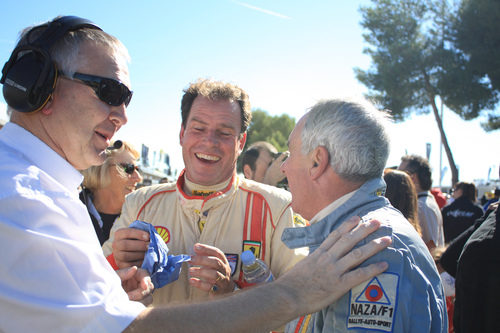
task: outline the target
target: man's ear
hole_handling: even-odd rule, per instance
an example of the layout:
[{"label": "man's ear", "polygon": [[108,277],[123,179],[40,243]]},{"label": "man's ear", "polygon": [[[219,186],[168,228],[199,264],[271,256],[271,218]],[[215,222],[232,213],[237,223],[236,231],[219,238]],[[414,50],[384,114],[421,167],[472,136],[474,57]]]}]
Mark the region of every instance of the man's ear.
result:
[{"label": "man's ear", "polygon": [[240,139],[238,139],[239,141],[239,151],[238,155],[240,155],[243,150],[244,147],[246,142],[247,135],[246,131],[245,134],[244,132]]},{"label": "man's ear", "polygon": [[243,166],[243,173],[245,177],[245,178],[249,179],[253,179],[253,172],[250,166],[250,165],[247,164]]},{"label": "man's ear", "polygon": [[327,150],[324,146],[319,146],[313,150],[311,157],[312,159],[312,165],[310,169],[310,174],[313,179],[317,179],[326,171],[329,166],[329,154]]},{"label": "man's ear", "polygon": [[181,127],[179,135],[179,138],[181,145],[183,140],[184,134],[184,130],[185,130],[183,125],[181,125]]}]

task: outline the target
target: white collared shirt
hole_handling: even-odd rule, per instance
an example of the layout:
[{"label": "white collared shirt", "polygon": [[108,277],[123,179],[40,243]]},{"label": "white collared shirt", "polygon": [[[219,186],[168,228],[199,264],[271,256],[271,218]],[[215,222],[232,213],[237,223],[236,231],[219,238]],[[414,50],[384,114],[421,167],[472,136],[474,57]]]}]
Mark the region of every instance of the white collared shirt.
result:
[{"label": "white collared shirt", "polygon": [[334,201],[317,213],[309,222],[311,224],[315,223],[321,220],[330,214],[339,207],[350,199],[354,194],[357,190],[355,190],[349,193],[348,193]]},{"label": "white collared shirt", "polygon": [[130,301],[121,286],[121,281],[104,257],[86,208],[78,198],[78,187],[83,179],[82,175],[52,149],[32,134],[14,123],[7,123],[0,132],[0,323],[0,332],[78,332],[118,332],[124,330],[144,308],[142,304]]}]

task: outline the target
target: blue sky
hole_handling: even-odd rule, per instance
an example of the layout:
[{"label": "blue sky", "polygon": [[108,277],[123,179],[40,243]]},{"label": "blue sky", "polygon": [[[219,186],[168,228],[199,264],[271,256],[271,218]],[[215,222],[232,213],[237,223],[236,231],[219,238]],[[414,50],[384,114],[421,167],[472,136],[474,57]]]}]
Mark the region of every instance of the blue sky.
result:
[{"label": "blue sky", "polygon": [[[360,4],[368,5],[370,1],[300,1],[278,0],[271,1],[195,0],[129,1],[44,1],[3,0],[0,24],[0,63],[8,59],[20,30],[26,26],[48,20],[57,15],[76,15],[90,19],[121,40],[128,48],[132,59],[130,71],[134,96],[128,110],[129,122],[116,136],[132,142],[139,149],[142,142],[154,149],[161,149],[169,153],[174,167],[182,168],[182,160],[178,140],[180,124],[180,102],[182,91],[189,83],[201,77],[230,81],[242,87],[249,93],[252,107],[263,109],[274,115],[286,113],[298,120],[317,100],[330,97],[362,95],[367,90],[354,78],[353,67],[368,69],[371,59],[362,53],[364,45],[359,10]],[[500,159],[500,132],[486,133],[479,127],[479,121],[465,122],[452,113],[445,110],[444,120],[448,138],[463,180],[488,177],[488,169],[493,168],[492,176],[496,178]],[[439,169],[439,136],[433,115],[414,116],[406,122],[392,125],[393,148],[387,165],[399,164],[399,157],[407,152],[426,155],[426,143],[431,143],[431,160],[437,184]],[[0,119],[6,120],[4,100],[0,97]],[[450,173],[444,175],[443,185],[449,183]],[[443,169],[448,165],[443,152]]]}]

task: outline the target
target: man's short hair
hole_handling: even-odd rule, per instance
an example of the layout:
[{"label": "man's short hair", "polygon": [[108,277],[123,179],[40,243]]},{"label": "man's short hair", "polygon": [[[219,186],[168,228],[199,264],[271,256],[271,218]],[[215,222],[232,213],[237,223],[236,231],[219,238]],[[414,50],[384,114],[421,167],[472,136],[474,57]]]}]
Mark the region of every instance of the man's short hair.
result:
[{"label": "man's short hair", "polygon": [[419,181],[420,187],[422,190],[427,191],[431,189],[432,183],[432,173],[430,165],[428,160],[418,155],[406,155],[401,158],[401,161],[406,163],[405,171],[411,173],[416,174]]},{"label": "man's short hair", "polygon": [[363,181],[382,176],[389,152],[389,138],[386,127],[389,117],[386,112],[378,110],[371,104],[364,100],[352,101],[337,99],[320,101],[307,112],[301,138],[302,142],[302,152],[306,155],[321,145],[329,151],[330,164],[335,172],[343,178],[352,181]]},{"label": "man's short hair", "polygon": [[249,146],[247,150],[242,154],[241,163],[241,171],[245,165],[249,165],[252,171],[255,171],[256,167],[256,162],[260,155],[261,151],[267,151],[272,157],[276,156],[278,152],[276,148],[268,142],[264,141],[258,141]]},{"label": "man's short hair", "polygon": [[[125,46],[115,37],[101,30],[90,28],[83,28],[66,32],[63,37],[56,41],[51,47],[49,51],[52,61],[54,61],[59,71],[63,71],[66,75],[71,76],[83,65],[78,57],[81,45],[85,43],[91,43],[106,47],[113,51],[113,57],[119,62],[127,63],[130,62],[130,56]],[[15,47],[23,46],[33,42],[47,29],[48,23],[52,21],[26,28],[21,32],[18,42]],[[11,113],[14,109],[9,106],[7,112]],[[93,61],[93,59],[85,59],[84,61]],[[60,16],[54,19],[60,18]]]},{"label": "man's short hair", "polygon": [[181,107],[182,125],[185,129],[187,122],[191,107],[196,97],[200,95],[214,101],[221,100],[225,100],[238,103],[241,110],[241,125],[240,134],[246,133],[252,117],[248,94],[242,89],[235,85],[219,81],[215,81],[204,79],[191,84],[188,88],[184,90],[184,94],[182,98]]}]

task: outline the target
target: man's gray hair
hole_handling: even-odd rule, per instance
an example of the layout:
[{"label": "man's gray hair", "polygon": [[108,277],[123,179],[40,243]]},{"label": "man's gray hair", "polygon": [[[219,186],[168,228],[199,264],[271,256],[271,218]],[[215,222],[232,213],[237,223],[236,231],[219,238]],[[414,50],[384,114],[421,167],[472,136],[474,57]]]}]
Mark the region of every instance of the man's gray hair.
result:
[{"label": "man's gray hair", "polygon": [[386,112],[378,110],[370,103],[364,100],[358,100],[354,101],[337,99],[319,101],[306,115],[301,139],[302,143],[302,151],[305,155],[322,145],[329,151],[330,164],[335,172],[344,179],[352,181],[366,181],[373,178],[382,176],[389,154],[389,136],[386,128],[390,118]]},{"label": "man's gray hair", "polygon": [[[106,47],[112,50],[111,55],[117,63],[121,63],[126,64],[130,62],[130,56],[125,46],[115,37],[101,30],[89,28],[84,28],[73,31],[69,31],[52,45],[49,51],[52,59],[56,64],[57,68],[70,76],[74,74],[80,67],[84,65],[83,61],[92,63],[93,59],[82,59],[78,57],[80,50],[80,46],[85,43],[93,43],[100,46]],[[16,47],[31,43],[39,37],[45,30],[49,21],[40,25],[28,27],[21,32],[19,40]],[[11,113],[13,109],[9,106],[7,111]]]}]

